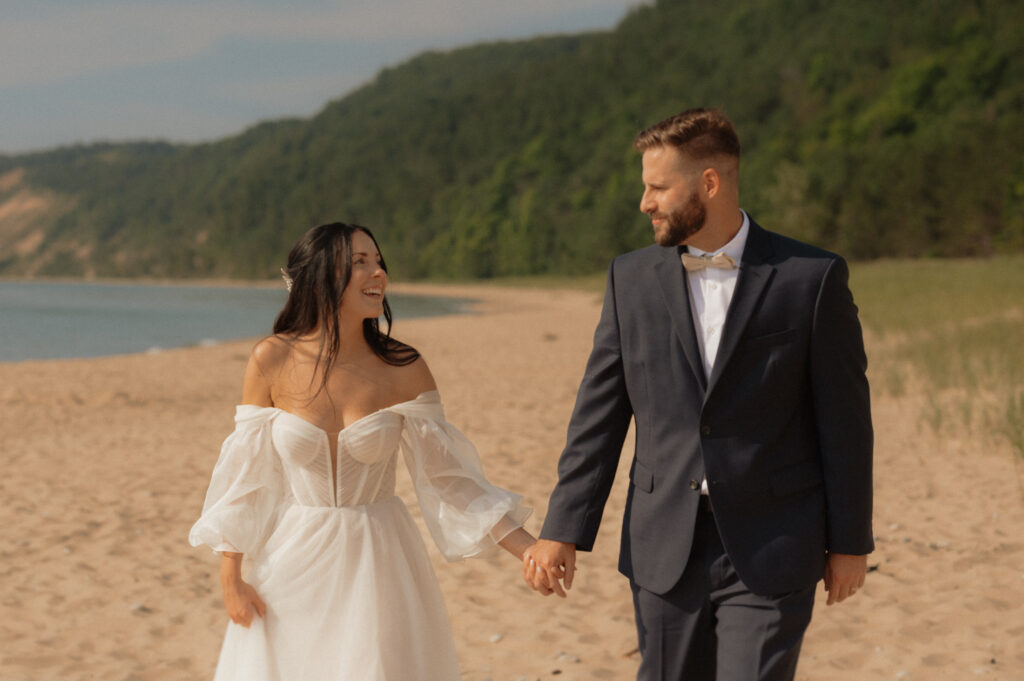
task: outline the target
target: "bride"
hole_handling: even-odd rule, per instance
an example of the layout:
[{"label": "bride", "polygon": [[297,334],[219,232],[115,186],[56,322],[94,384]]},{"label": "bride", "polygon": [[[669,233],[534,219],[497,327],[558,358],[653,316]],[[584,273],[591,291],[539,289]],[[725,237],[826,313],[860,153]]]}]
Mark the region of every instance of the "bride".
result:
[{"label": "bride", "polygon": [[[192,546],[204,544],[221,554],[220,582],[230,618],[214,679],[248,681],[458,681],[460,675],[444,603],[422,541],[406,506],[394,493],[397,453],[401,452],[411,476],[423,518],[441,553],[449,562],[475,555],[497,544],[521,559],[535,539],[521,527],[530,512],[518,495],[488,484],[474,446],[447,421],[428,365],[415,349],[390,337],[391,312],[384,294],[389,278],[373,234],[361,226],[335,223],[314,227],[292,248],[284,274],[291,292],[274,325],[274,334],[255,345],[245,373],[241,405],[236,408],[235,429],[222,445],[200,518],[189,532]],[[381,315],[388,322],[385,332],[378,325]]]}]

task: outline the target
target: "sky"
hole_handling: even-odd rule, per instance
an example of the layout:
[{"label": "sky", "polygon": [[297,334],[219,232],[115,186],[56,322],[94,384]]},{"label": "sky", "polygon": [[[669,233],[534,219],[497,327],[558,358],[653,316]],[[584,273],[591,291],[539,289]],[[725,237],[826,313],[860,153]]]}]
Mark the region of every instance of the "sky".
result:
[{"label": "sky", "polygon": [[236,133],[261,120],[293,116],[309,117],[329,102],[371,80],[381,68],[394,65],[428,49],[448,49],[486,41],[611,29],[638,0],[0,0],[0,154],[22,153],[78,143],[148,139],[190,142],[218,139]]}]

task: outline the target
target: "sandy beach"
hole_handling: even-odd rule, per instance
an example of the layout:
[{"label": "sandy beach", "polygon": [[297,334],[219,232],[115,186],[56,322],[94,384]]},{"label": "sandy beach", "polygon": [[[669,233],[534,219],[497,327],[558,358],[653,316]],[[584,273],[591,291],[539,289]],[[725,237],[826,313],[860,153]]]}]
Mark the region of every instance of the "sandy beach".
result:
[{"label": "sandy beach", "polygon": [[[111,358],[0,364],[0,681],[190,681],[211,678],[227,619],[221,604],[217,556],[187,542],[222,440],[229,432],[251,341]],[[1024,681],[1024,467],[1005,443],[936,436],[920,423],[924,395],[912,391],[900,398],[876,397],[875,533],[878,541],[866,587],[847,603],[826,608],[821,588],[797,676],[802,681],[916,680]],[[491,481],[523,494],[535,510],[526,528],[538,533],[601,303],[596,292],[419,285],[399,287],[403,292],[468,297],[477,301],[473,314],[396,322],[395,335],[420,348],[435,374],[450,420],[476,443]],[[519,564],[504,552],[448,565],[424,535],[448,604],[465,681],[632,679],[639,661],[628,583],[615,569],[632,443],[628,440],[594,553],[581,554],[577,581],[568,599],[542,598],[522,585]],[[408,478],[401,473],[398,490],[420,522]]]}]

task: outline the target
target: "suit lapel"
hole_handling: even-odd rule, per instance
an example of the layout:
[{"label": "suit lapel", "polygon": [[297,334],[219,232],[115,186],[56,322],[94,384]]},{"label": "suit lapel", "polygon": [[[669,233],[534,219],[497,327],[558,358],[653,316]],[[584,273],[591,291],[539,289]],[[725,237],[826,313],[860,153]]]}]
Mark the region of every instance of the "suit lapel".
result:
[{"label": "suit lapel", "polygon": [[768,262],[772,253],[770,240],[766,232],[751,219],[750,229],[739,268],[737,283],[728,309],[722,338],[708,384],[708,395],[713,390],[736,348],[764,290],[775,272],[775,267]]},{"label": "suit lapel", "polygon": [[687,283],[676,247],[662,247],[660,251],[662,256],[655,264],[655,271],[671,316],[672,325],[683,349],[684,354],[692,370],[702,389],[707,389],[707,380],[704,373],[703,364],[695,332]]}]

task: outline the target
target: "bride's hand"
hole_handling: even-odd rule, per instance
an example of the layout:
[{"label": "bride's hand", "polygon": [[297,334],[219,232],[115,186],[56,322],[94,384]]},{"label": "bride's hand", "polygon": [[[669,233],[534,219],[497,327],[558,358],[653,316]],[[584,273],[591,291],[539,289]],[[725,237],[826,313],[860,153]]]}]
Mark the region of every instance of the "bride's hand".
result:
[{"label": "bride's hand", "polygon": [[240,570],[242,554],[224,552],[222,555],[221,580],[225,609],[233,622],[247,628],[250,626],[254,613],[262,617],[266,614],[266,606],[253,587],[244,581],[240,575]]},{"label": "bride's hand", "polygon": [[574,544],[544,539],[540,539],[532,546],[526,550],[523,556],[523,580],[533,589],[546,596],[554,593],[563,598],[567,597],[565,590],[571,589],[575,572],[576,548]]},{"label": "bride's hand", "polygon": [[265,615],[266,607],[254,588],[246,582],[240,580],[237,585],[224,585],[224,600],[226,611],[233,622],[247,628],[251,625],[254,612],[261,617]]}]

